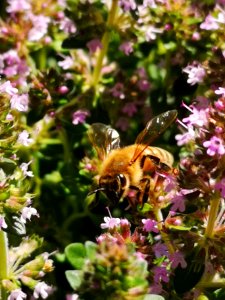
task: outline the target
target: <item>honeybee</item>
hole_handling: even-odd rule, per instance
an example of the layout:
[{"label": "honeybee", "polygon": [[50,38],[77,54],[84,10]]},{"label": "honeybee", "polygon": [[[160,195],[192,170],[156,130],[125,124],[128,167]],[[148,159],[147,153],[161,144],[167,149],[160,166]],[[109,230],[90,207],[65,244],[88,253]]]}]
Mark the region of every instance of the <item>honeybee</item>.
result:
[{"label": "honeybee", "polygon": [[[172,169],[174,159],[171,153],[159,147],[149,146],[151,142],[157,138],[175,119],[177,115],[177,110],[170,110],[159,115],[150,120],[144,129],[136,138],[135,144],[120,148],[120,137],[117,131],[109,126],[101,123],[96,123],[92,124],[88,132],[89,138],[97,152],[100,161],[102,161],[97,179],[97,189],[90,193],[97,193],[101,191],[104,193],[111,203],[116,204],[124,198],[128,198],[129,203],[132,207],[143,204],[148,201],[151,192],[155,187],[155,180],[151,180],[158,174],[169,173]],[[129,196],[133,191],[135,195],[135,200]]]}]

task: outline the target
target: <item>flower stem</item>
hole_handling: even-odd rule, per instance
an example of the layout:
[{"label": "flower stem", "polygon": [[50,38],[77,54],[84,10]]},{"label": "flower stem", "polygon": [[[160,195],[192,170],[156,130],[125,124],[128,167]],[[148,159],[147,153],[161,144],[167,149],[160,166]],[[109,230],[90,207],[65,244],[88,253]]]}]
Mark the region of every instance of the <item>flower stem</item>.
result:
[{"label": "flower stem", "polygon": [[7,236],[5,232],[1,230],[0,231],[0,298],[1,300],[5,300],[7,296],[5,290],[1,284],[2,280],[7,278],[8,274],[8,264],[7,266],[8,258],[8,247]]},{"label": "flower stem", "polygon": [[117,13],[118,5],[118,0],[112,0],[112,4],[111,8],[109,12],[108,19],[106,25],[106,30],[102,38],[101,45],[102,43],[102,47],[98,55],[96,64],[93,72],[92,81],[92,85],[95,89],[100,79],[102,66],[103,64],[103,60],[107,52],[110,39],[110,30],[113,25],[115,22],[115,18]]},{"label": "flower stem", "polygon": [[213,233],[215,225],[215,222],[217,218],[220,202],[221,200],[219,196],[217,195],[215,195],[215,199],[214,197],[211,201],[208,220],[207,226],[205,232],[205,237],[207,238],[211,238],[213,237]]},{"label": "flower stem", "polygon": [[154,212],[155,216],[158,223],[158,229],[159,229],[163,240],[167,247],[170,254],[173,254],[175,251],[173,246],[170,240],[169,241],[169,236],[162,230],[163,228],[162,229],[163,221],[163,216],[161,210],[162,209],[156,208],[155,207]]}]

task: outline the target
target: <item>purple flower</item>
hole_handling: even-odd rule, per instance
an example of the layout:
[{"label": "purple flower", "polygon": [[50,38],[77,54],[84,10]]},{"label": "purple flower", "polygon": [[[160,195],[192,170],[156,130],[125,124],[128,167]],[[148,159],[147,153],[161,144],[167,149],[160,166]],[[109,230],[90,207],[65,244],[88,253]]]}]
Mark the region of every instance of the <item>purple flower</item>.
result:
[{"label": "purple flower", "polygon": [[119,226],[120,224],[120,220],[119,218],[105,217],[104,218],[105,223],[103,223],[99,226],[103,229],[112,229]]},{"label": "purple flower", "polygon": [[22,291],[22,290],[18,288],[19,289],[12,290],[9,296],[8,296],[7,300],[21,300],[26,299],[27,295],[23,292]]},{"label": "purple flower", "polygon": [[177,141],[177,145],[180,146],[181,146],[190,142],[191,141],[193,141],[195,137],[195,132],[192,127],[188,127],[188,131],[182,134],[177,134],[175,137],[175,138]]},{"label": "purple flower", "polygon": [[161,243],[158,243],[154,245],[153,248],[154,253],[157,258],[164,256],[168,256],[168,249],[166,245]]},{"label": "purple flower", "polygon": [[23,12],[24,10],[28,10],[32,7],[31,6],[29,2],[31,1],[27,0],[9,0],[7,1],[9,5],[6,9],[6,10],[8,13],[12,13]]},{"label": "purple flower", "polygon": [[77,110],[77,111],[73,113],[72,118],[72,122],[74,125],[78,125],[80,122],[81,124],[85,122],[87,117],[88,116],[90,115],[89,111],[85,110],[84,110],[80,109],[82,110]]},{"label": "purple flower", "polygon": [[72,57],[68,56],[64,56],[64,60],[58,62],[58,64],[62,69],[66,70],[72,68],[74,64],[74,61]]},{"label": "purple flower", "polygon": [[148,42],[152,40],[155,40],[157,36],[156,34],[164,32],[163,31],[163,30],[150,25],[151,26],[148,26],[145,32],[145,38],[147,42],[148,40]]},{"label": "purple flower", "polygon": [[44,299],[46,299],[49,295],[52,290],[52,287],[47,285],[45,282],[38,282],[36,286],[35,287],[33,295],[35,299],[37,299],[41,296]]},{"label": "purple flower", "polygon": [[29,104],[28,94],[22,94],[20,95],[16,94],[15,96],[14,94],[10,100],[11,105],[11,109],[15,109],[22,112],[27,112],[28,110],[28,102]]},{"label": "purple flower", "polygon": [[140,79],[137,83],[137,85],[140,91],[148,91],[150,88],[150,84],[148,80],[143,78],[144,79]]},{"label": "purple flower", "polygon": [[98,39],[94,39],[90,41],[87,43],[88,50],[89,48],[90,53],[95,53],[98,49],[102,49],[102,45],[100,40]]},{"label": "purple flower", "polygon": [[181,268],[186,268],[187,266],[187,264],[182,253],[178,251],[175,252],[171,254],[169,254],[169,258],[171,262],[171,266],[174,270],[180,263]]},{"label": "purple flower", "polygon": [[120,50],[125,53],[125,55],[129,56],[129,54],[133,52],[133,43],[128,41],[123,43],[122,43],[119,48],[119,50]]},{"label": "purple flower", "polygon": [[2,228],[5,229],[7,228],[7,223],[6,225],[5,218],[4,217],[0,215],[0,230],[2,230]]},{"label": "purple flower", "polygon": [[193,63],[195,64],[191,64],[184,68],[183,71],[184,73],[188,74],[188,78],[187,82],[191,85],[195,85],[197,83],[203,82],[203,80],[206,74],[205,69],[199,64]]},{"label": "purple flower", "polygon": [[225,178],[223,178],[223,179],[215,184],[215,189],[219,191],[220,191],[222,197],[225,198]]},{"label": "purple flower", "polygon": [[0,92],[2,93],[6,93],[11,96],[16,95],[18,93],[18,89],[13,87],[10,81],[8,81],[4,82],[4,83],[0,85]]},{"label": "purple flower", "polygon": [[136,4],[134,0],[119,0],[119,5],[124,11],[128,11],[136,9]]},{"label": "purple flower", "polygon": [[153,268],[154,276],[154,282],[159,283],[160,281],[169,282],[169,273],[167,269],[165,268],[167,267],[161,266],[157,266]]},{"label": "purple flower", "polygon": [[112,95],[117,98],[122,99],[126,98],[125,97],[124,90],[124,86],[123,84],[118,82],[118,84],[117,82],[111,90]]},{"label": "purple flower", "polygon": [[225,97],[225,88],[221,87],[219,87],[216,91],[215,89],[215,94],[220,95],[223,97]]},{"label": "purple flower", "polygon": [[209,140],[204,142],[203,145],[206,149],[207,147],[207,154],[211,156],[213,156],[217,154],[222,155],[225,153],[225,148],[222,141],[219,137],[215,136],[214,136]]},{"label": "purple flower", "polygon": [[130,117],[131,117],[137,112],[137,108],[135,104],[132,102],[128,102],[128,104],[127,102],[123,108],[122,107],[122,112],[126,114]]},{"label": "purple flower", "polygon": [[183,119],[182,121],[191,125],[202,127],[203,125],[207,126],[209,117],[208,110],[206,109],[201,109],[199,110],[194,107],[193,108],[191,111],[192,112],[188,117]]},{"label": "purple flower", "polygon": [[206,30],[215,30],[219,29],[219,26],[216,19],[210,15],[207,15],[203,23],[201,23],[200,28]]},{"label": "purple flower", "polygon": [[28,171],[28,167],[32,161],[28,162],[30,163],[23,163],[20,165],[20,169],[22,170],[24,176],[27,177],[32,177],[34,176],[32,171]]},{"label": "purple flower", "polygon": [[17,141],[18,143],[23,145],[25,146],[29,146],[33,141],[33,139],[31,138],[29,138],[29,133],[25,130],[23,130],[19,135]]},{"label": "purple flower", "polygon": [[31,41],[37,41],[41,39],[47,32],[48,28],[48,24],[50,23],[50,18],[43,15],[38,15],[30,14],[30,19],[32,22],[33,26],[30,30],[28,34],[28,40]]},{"label": "purple flower", "polygon": [[38,214],[36,209],[32,207],[24,207],[21,212],[21,216],[20,218],[21,222],[25,224],[28,218],[29,221],[31,217],[31,216],[35,216],[39,217],[39,214]]},{"label": "purple flower", "polygon": [[183,212],[185,209],[185,198],[183,194],[181,193],[177,193],[172,199],[171,201],[173,204],[171,208],[172,211],[178,211]]},{"label": "purple flower", "polygon": [[63,12],[61,13],[63,13],[63,17],[59,22],[59,29],[63,31],[68,34],[72,34],[76,33],[77,30],[75,25],[74,24],[72,20],[65,16]]},{"label": "purple flower", "polygon": [[142,222],[144,225],[143,229],[147,232],[153,232],[158,233],[159,231],[157,226],[157,222],[155,220],[151,219],[142,219]]}]

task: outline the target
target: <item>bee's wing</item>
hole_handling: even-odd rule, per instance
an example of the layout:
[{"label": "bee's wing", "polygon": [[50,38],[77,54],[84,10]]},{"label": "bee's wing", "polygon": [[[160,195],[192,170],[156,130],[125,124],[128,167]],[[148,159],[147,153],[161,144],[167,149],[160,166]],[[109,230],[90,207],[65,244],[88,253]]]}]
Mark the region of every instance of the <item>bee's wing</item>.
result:
[{"label": "bee's wing", "polygon": [[89,129],[88,131],[88,135],[90,140],[97,152],[99,158],[103,160],[110,151],[112,150],[120,147],[120,138],[118,132],[114,129],[109,126],[102,123],[93,123]]},{"label": "bee's wing", "polygon": [[170,126],[172,122],[176,119],[177,114],[177,110],[171,110],[166,112],[165,112],[155,117],[148,122],[144,130],[140,132],[136,139],[135,144],[137,144],[131,163],[135,162],[136,160],[140,155],[148,146],[152,142],[160,135],[166,130],[166,128]]}]

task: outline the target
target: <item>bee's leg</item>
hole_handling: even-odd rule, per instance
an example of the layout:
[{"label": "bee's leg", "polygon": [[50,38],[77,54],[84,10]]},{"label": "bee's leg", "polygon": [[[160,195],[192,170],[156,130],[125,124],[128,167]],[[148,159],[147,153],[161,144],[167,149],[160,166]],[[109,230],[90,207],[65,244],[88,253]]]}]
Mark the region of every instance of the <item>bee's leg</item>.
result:
[{"label": "bee's leg", "polygon": [[141,188],[139,192],[138,199],[138,203],[141,204],[141,208],[143,208],[144,203],[146,203],[147,202],[149,197],[150,183],[150,178],[144,177],[146,178],[143,178],[140,182]]},{"label": "bee's leg", "polygon": [[[149,196],[150,182],[150,178],[146,177],[142,178],[144,179],[141,179],[139,187],[134,186],[130,186],[130,187],[131,190],[135,190],[136,194],[135,197],[136,201],[135,202],[142,206],[140,207],[142,208],[145,202],[146,203],[148,200]],[[135,203],[133,202],[132,204],[134,205]]]}]

